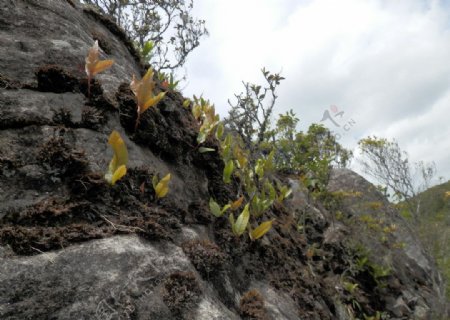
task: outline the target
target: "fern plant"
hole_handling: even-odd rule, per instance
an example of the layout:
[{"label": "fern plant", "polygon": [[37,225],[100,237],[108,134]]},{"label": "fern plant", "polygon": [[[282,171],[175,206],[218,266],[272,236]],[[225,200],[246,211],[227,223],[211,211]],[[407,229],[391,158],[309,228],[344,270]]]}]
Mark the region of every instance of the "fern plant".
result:
[{"label": "fern plant", "polygon": [[149,108],[156,105],[156,104],[163,99],[166,93],[162,92],[157,95],[154,94],[154,89],[156,84],[153,79],[154,75],[154,70],[150,67],[147,72],[141,80],[137,80],[134,74],[131,84],[130,82],[130,87],[137,99],[137,117],[135,125],[135,131],[139,124],[140,118],[142,114]]},{"label": "fern plant", "polygon": [[127,171],[126,166],[128,159],[128,154],[126,146],[123,140],[118,132],[114,130],[110,135],[108,142],[112,148],[114,152],[113,157],[109,164],[108,170],[104,177],[107,182],[113,185],[125,175]]},{"label": "fern plant", "polygon": [[157,175],[154,175],[153,178],[152,182],[156,197],[159,199],[165,197],[169,191],[169,183],[171,179],[171,174],[169,173],[165,176],[160,180],[159,180]]},{"label": "fern plant", "polygon": [[114,60],[99,60],[99,47],[97,39],[93,46],[89,50],[88,54],[85,60],[85,71],[88,77],[88,96],[90,96],[90,84],[91,80],[96,74],[101,72],[109,68],[114,64]]}]

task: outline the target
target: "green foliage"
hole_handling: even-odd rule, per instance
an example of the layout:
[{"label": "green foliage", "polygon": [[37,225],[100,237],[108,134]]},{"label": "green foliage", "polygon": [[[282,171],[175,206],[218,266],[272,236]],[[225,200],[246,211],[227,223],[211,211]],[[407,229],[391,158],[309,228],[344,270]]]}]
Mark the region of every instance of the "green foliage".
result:
[{"label": "green foliage", "polygon": [[249,206],[250,205],[246,204],[243,211],[241,213],[238,217],[236,221],[235,221],[233,213],[230,213],[229,218],[229,220],[231,224],[233,233],[237,236],[241,236],[245,231],[247,227],[249,221],[250,215]]},{"label": "green foliage", "polygon": [[293,190],[287,187],[287,186],[279,184],[277,184],[278,189],[279,193],[278,197],[275,199],[280,203],[282,202],[291,195],[292,191]]},{"label": "green foliage", "polygon": [[199,153],[215,152],[217,150],[213,148],[201,147],[198,149]]},{"label": "green foliage", "polygon": [[212,214],[217,217],[221,217],[227,210],[231,208],[231,205],[229,204],[226,205],[222,208],[220,208],[219,204],[211,198],[209,202],[209,207]]},{"label": "green foliage", "polygon": [[244,83],[245,92],[235,96],[237,101],[233,105],[230,101],[231,108],[229,115],[224,122],[229,130],[241,143],[251,156],[247,157],[249,161],[256,166],[256,172],[257,176],[263,176],[264,172],[260,162],[269,156],[273,169],[301,176],[304,183],[310,190],[323,191],[328,181],[331,166],[346,166],[352,154],[338,143],[330,131],[321,125],[315,124],[311,125],[307,132],[297,131],[299,120],[292,110],[278,116],[274,127],[271,117],[278,97],[276,91],[281,82],[285,78],[264,69],[262,71],[265,81],[265,85]]},{"label": "green foliage", "polygon": [[234,164],[233,160],[229,160],[226,164],[224,168],[223,177],[223,181],[226,183],[230,183],[231,181],[231,176],[233,172],[234,168]]},{"label": "green foliage", "polygon": [[390,318],[388,314],[385,312],[376,311],[374,315],[373,316],[369,316],[365,314],[364,315],[364,320],[381,320],[388,319]]},{"label": "green foliage", "polygon": [[205,142],[208,136],[209,136],[215,131],[218,126],[220,122],[220,117],[215,112],[215,107],[207,100],[202,97],[198,98],[194,94],[194,101],[192,109],[192,113],[194,117],[198,122],[200,126],[199,132],[197,138],[198,145]]},{"label": "green foliage", "polygon": [[351,294],[353,294],[358,286],[358,284],[347,281],[344,280],[342,283],[344,289]]},{"label": "green foliage", "polygon": [[[153,51],[155,45],[153,41],[149,40],[147,42],[146,40],[140,48],[140,53],[144,60],[145,61],[150,61],[152,57]],[[139,47],[139,45],[140,44],[136,43],[136,46]]]},{"label": "green foliage", "polygon": [[251,205],[252,211],[256,217],[259,217],[272,206],[273,202],[274,201],[269,198],[267,198],[265,191],[263,191],[258,194],[255,194],[251,201]]},{"label": "green foliage", "polygon": [[371,273],[375,279],[375,280],[379,281],[387,277],[391,274],[391,268],[374,263],[370,263],[369,265],[370,267]]},{"label": "green foliage", "polygon": [[245,149],[249,151],[252,156],[251,162],[258,158],[261,150],[261,146],[267,139],[267,134],[270,129],[271,116],[277,99],[276,90],[280,83],[284,79],[280,74],[272,73],[264,69],[261,70],[266,83],[264,86],[243,82],[245,90],[241,94],[235,95],[236,101],[233,105],[229,99],[230,108],[229,116],[224,120],[225,124],[241,141]]},{"label": "green foliage", "polygon": [[[223,208],[212,199],[210,201],[210,209],[213,215],[220,218],[228,209],[235,210],[245,201],[246,203],[244,210],[235,222],[234,213],[230,213],[229,218],[232,228],[234,234],[239,236],[244,232],[242,229],[244,225],[248,229],[250,238],[254,240],[258,239],[265,235],[272,227],[273,220],[260,222],[253,230],[250,221],[250,217],[255,223],[266,212],[271,208],[275,201],[280,203],[284,200],[291,194],[291,190],[277,181],[276,188],[272,181],[271,176],[274,170],[274,151],[253,160],[253,162],[249,161],[249,151],[245,149],[245,144],[238,137],[228,134],[225,138],[221,139],[224,129],[223,125],[215,118],[216,137],[220,139],[220,152],[224,163],[223,179],[225,183],[231,183],[233,176],[237,178],[233,180],[238,184],[239,192],[242,196],[233,203],[225,205]],[[195,117],[200,118],[203,112],[202,100],[194,106],[192,111]]]},{"label": "green foliage", "polygon": [[386,284],[385,279],[390,276],[392,271],[390,267],[374,262],[371,258],[371,254],[369,250],[364,246],[360,243],[359,243],[353,247],[354,251],[354,260],[353,265],[350,266],[351,274],[354,275],[366,271],[368,272],[379,287],[384,287]]},{"label": "green foliage", "polygon": [[118,25],[122,28],[135,43],[145,62],[151,64],[158,70],[176,70],[183,66],[188,56],[200,43],[201,38],[208,35],[204,20],[196,19],[192,14],[193,0],[82,0],[82,2],[96,7],[104,14],[113,18]]},{"label": "green foliage", "polygon": [[[221,139],[224,130],[221,124],[217,124],[216,137],[221,141],[221,153],[224,163],[223,179],[225,183],[230,183],[234,175],[239,186],[239,192],[245,196],[247,202],[250,206],[251,215],[257,219],[263,216],[276,202],[280,204],[291,194],[291,190],[273,179],[273,171],[286,171],[301,176],[302,180],[311,190],[324,191],[329,177],[331,165],[345,166],[352,154],[340,146],[328,129],[320,125],[311,125],[307,133],[298,132],[296,128],[299,121],[292,110],[284,114],[280,114],[276,126],[272,127],[271,118],[277,98],[276,90],[284,78],[263,68],[262,72],[266,83],[265,86],[248,83],[244,83],[245,91],[235,96],[237,100],[235,104],[230,104],[232,108],[224,122],[228,132],[225,138]],[[193,107],[194,117],[200,117],[203,109],[201,101]],[[207,136],[200,131],[201,137]]]},{"label": "green foliage", "polygon": [[180,81],[175,79],[172,72],[168,76],[167,74],[163,72],[159,72],[158,75],[158,77],[160,81],[163,88],[172,91],[174,91],[178,85]]},{"label": "green foliage", "polygon": [[300,175],[304,184],[311,190],[318,191],[324,190],[328,182],[331,166],[346,167],[351,156],[351,152],[343,148],[336,140],[329,130],[321,125],[316,124],[312,124],[309,128],[307,132],[296,131],[296,127],[298,120],[292,110],[283,115],[281,113],[277,122],[277,127],[270,132],[272,143],[265,144],[271,146],[275,152],[275,166],[279,170]]}]

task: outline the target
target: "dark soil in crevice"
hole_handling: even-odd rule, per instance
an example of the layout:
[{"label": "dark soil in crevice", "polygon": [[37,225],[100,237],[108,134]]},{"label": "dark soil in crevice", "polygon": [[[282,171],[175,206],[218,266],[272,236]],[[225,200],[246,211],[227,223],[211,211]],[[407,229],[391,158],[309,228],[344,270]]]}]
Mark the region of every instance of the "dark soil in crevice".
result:
[{"label": "dark soil in crevice", "polygon": [[175,272],[166,278],[164,284],[163,300],[170,310],[176,317],[178,319],[190,319],[189,313],[194,310],[200,299],[202,293],[198,282],[195,275],[190,272]]},{"label": "dark soil in crevice", "polygon": [[264,299],[262,295],[256,290],[250,290],[243,295],[240,301],[240,314],[242,319],[249,320],[269,320],[267,312],[264,305]]},{"label": "dark soil in crevice", "polygon": [[40,202],[35,205],[19,211],[10,210],[0,221],[0,241],[2,245],[9,245],[18,254],[36,254],[40,251],[45,251],[63,248],[74,242],[86,241],[95,238],[100,238],[120,234],[135,233],[149,240],[171,240],[181,226],[178,217],[149,201],[145,205],[137,198],[149,195],[147,190],[142,195],[138,195],[130,189],[137,186],[133,178],[142,173],[138,171],[134,173],[132,168],[129,176],[123,179],[123,184],[112,187],[108,186],[102,177],[89,174],[74,178],[71,191],[81,193],[75,194],[68,199],[57,199],[50,197]]},{"label": "dark soil in crevice", "polygon": [[79,84],[79,80],[74,76],[70,73],[62,68],[56,65],[45,65],[38,69],[36,73],[37,81],[37,90],[43,92],[52,92],[56,93],[73,92],[80,92]]},{"label": "dark soil in crevice", "polygon": [[[0,244],[9,246],[18,254],[29,255],[62,248],[74,243],[120,234],[135,233],[148,240],[171,240],[180,227],[180,221],[184,220],[186,213],[164,199],[156,201],[152,185],[153,172],[148,168],[129,168],[126,176],[114,186],[107,185],[102,173],[89,172],[87,161],[82,150],[73,149],[75,128],[85,128],[100,130],[106,122],[106,111],[116,111],[104,97],[98,80],[92,80],[89,97],[87,81],[84,77],[80,79],[68,71],[56,65],[44,65],[36,73],[38,81],[37,91],[59,93],[71,92],[85,94],[88,103],[82,108],[81,123],[74,123],[69,109],[62,108],[54,114],[52,121],[26,118],[22,123],[16,116],[13,120],[17,123],[9,123],[8,127],[14,126],[30,134],[40,134],[40,125],[56,125],[54,135],[50,139],[33,141],[17,138],[16,143],[22,148],[35,151],[21,154],[12,152],[3,156],[0,162],[2,175],[0,179],[13,185],[19,190],[31,188],[39,192],[54,191],[47,197],[32,205],[20,208],[8,208],[0,220]],[[61,184],[58,188],[61,194],[57,196],[54,192],[55,184]],[[165,131],[160,130],[160,134],[164,135]],[[6,85],[11,86],[9,80]]]},{"label": "dark soil in crevice", "polygon": [[58,65],[44,65],[37,69],[36,73],[37,81],[37,88],[33,89],[42,92],[65,93],[67,92],[83,94],[87,100],[87,106],[95,107],[100,110],[104,110],[115,111],[116,109],[112,103],[104,96],[104,93],[100,83],[97,79],[91,79],[90,83],[88,83],[88,79],[84,72],[80,72],[80,70],[74,70],[70,71]]},{"label": "dark soil in crevice", "polygon": [[209,241],[205,240],[192,240],[182,244],[183,250],[189,258],[191,262],[199,273],[206,279],[213,277],[222,271],[226,262],[226,257],[221,251],[219,247],[215,244]]},{"label": "dark soil in crevice", "polygon": [[72,177],[75,175],[79,175],[86,171],[88,164],[85,158],[83,151],[75,150],[68,145],[62,137],[55,137],[44,143],[38,151],[37,159],[50,171],[51,170],[58,175],[68,178]]}]

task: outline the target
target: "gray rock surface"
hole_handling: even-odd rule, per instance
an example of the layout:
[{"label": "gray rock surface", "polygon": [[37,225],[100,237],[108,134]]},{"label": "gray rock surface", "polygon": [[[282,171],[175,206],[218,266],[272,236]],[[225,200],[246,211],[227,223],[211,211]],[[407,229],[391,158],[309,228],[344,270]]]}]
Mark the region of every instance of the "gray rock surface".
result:
[{"label": "gray rock surface", "polygon": [[[144,242],[135,236],[118,236],[70,247],[66,249],[30,257],[12,258],[2,262],[0,269],[0,278],[2,285],[0,305],[0,313],[3,319],[42,319],[46,318],[63,319],[174,319],[164,301],[165,281],[170,274],[179,271],[195,273],[195,270],[181,249],[173,244]],[[232,319],[237,317],[223,305],[217,297],[212,294],[206,283],[201,283],[202,291],[198,307],[187,311],[196,319]],[[20,296],[20,301],[14,301]]]}]

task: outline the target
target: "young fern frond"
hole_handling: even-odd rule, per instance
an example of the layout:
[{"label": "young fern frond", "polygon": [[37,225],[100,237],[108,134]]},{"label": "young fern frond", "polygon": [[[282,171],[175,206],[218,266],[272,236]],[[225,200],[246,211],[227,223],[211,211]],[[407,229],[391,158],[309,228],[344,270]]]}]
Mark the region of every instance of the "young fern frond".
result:
[{"label": "young fern frond", "polygon": [[113,185],[126,174],[127,170],[126,169],[126,165],[128,161],[128,154],[126,146],[123,140],[118,132],[114,130],[110,135],[108,142],[111,146],[114,152],[113,157],[109,164],[108,170],[104,177],[106,181]]},{"label": "young fern frond", "polygon": [[135,131],[139,124],[141,114],[151,107],[156,105],[159,101],[163,99],[166,93],[162,92],[155,96],[154,93],[155,83],[153,79],[154,73],[153,69],[149,68],[147,72],[141,80],[137,80],[134,74],[131,84],[130,82],[130,87],[137,99],[137,117],[135,127]]},{"label": "young fern frond", "polygon": [[165,177],[158,181],[158,179],[157,175],[154,175],[153,180],[152,182],[156,197],[159,199],[165,197],[169,191],[169,185],[168,187],[171,178],[171,174],[170,173],[165,176]]},{"label": "young fern frond", "polygon": [[250,217],[249,204],[246,204],[243,211],[241,213],[238,217],[236,221],[235,221],[233,213],[230,213],[229,218],[229,220],[231,224],[233,233],[237,236],[241,236],[245,231],[247,227],[249,220]]},{"label": "young fern frond", "polygon": [[85,60],[85,71],[88,77],[88,96],[90,96],[90,84],[91,80],[96,74],[101,72],[112,66],[115,60],[99,60],[99,50],[98,41],[96,40],[93,46],[89,50],[88,54]]}]

